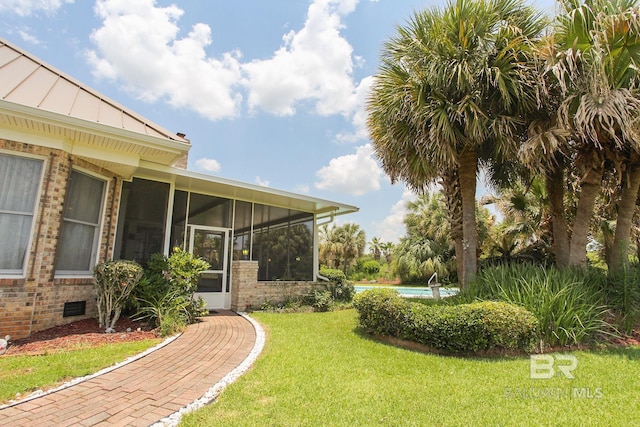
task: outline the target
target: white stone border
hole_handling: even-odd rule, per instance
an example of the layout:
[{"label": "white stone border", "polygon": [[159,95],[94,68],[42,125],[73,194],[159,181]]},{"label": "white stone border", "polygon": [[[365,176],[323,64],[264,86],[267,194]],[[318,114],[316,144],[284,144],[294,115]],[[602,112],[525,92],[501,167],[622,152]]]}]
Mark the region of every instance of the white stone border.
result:
[{"label": "white stone border", "polygon": [[48,391],[38,390],[33,392],[23,399],[17,400],[11,400],[8,404],[0,405],[0,410],[14,406],[62,390],[112,371],[140,359],[157,350],[167,345],[179,337],[182,334],[177,334],[166,339],[160,343],[148,349],[143,352],[130,357],[109,367],[103,369],[95,373],[86,376],[75,378],[55,388],[47,390]]},{"label": "white stone border", "polygon": [[173,427],[177,426],[183,416],[188,413],[201,408],[210,403],[214,402],[220,395],[228,385],[233,383],[251,367],[263,349],[266,339],[264,331],[260,324],[244,312],[238,312],[238,314],[250,322],[253,326],[256,333],[256,341],[253,348],[247,357],[239,365],[226,375],[217,383],[213,386],[200,398],[167,417],[152,425],[151,427]]}]

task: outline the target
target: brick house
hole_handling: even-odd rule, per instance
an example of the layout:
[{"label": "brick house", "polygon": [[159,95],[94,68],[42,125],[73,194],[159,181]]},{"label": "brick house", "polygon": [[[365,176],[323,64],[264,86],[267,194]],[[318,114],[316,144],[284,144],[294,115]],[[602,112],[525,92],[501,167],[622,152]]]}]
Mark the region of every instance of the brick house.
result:
[{"label": "brick house", "polygon": [[318,224],[330,222],[335,216],[357,211],[356,207],[185,170],[190,144],[183,134],[175,134],[131,111],[0,38],[0,337],[9,334],[15,339],[49,327],[92,316],[96,313],[92,271],[96,263],[111,259],[129,259],[145,263],[154,252],[168,254],[173,247],[180,247],[208,260],[212,266],[202,277],[198,291],[210,308],[242,309],[309,289],[318,278]]}]

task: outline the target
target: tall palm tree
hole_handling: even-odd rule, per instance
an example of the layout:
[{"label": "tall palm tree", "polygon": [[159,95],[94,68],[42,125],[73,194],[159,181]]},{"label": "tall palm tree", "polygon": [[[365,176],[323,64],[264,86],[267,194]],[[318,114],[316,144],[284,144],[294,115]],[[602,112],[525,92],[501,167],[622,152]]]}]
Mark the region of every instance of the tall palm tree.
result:
[{"label": "tall palm tree", "polygon": [[580,192],[569,248],[569,265],[586,266],[586,245],[596,199],[601,189],[603,176],[608,164],[612,164],[621,176],[626,173],[625,189],[618,205],[618,221],[612,256],[613,268],[621,262],[628,249],[631,221],[640,183],[640,168],[639,164],[640,140],[637,131],[637,121],[640,104],[637,89],[640,82],[637,71],[640,64],[640,23],[635,0],[588,0],[583,2],[568,0],[562,3],[564,10],[557,18],[557,25],[551,43],[544,52],[549,72],[561,94],[557,118],[558,126],[570,132],[570,136],[562,148],[570,157],[582,176]]},{"label": "tall palm tree", "polygon": [[453,191],[459,196],[462,218],[462,238],[457,250],[461,251],[462,266],[461,285],[465,286],[476,273],[477,259],[477,244],[475,211],[476,179],[480,150],[497,157],[515,153],[517,137],[522,133],[522,114],[536,106],[536,97],[532,90],[533,68],[529,66],[532,57],[533,43],[540,35],[546,24],[541,14],[517,0],[458,0],[449,4],[443,9],[429,9],[415,14],[405,27],[398,28],[398,34],[384,45],[379,73],[376,77],[367,107],[369,128],[375,150],[383,168],[393,181],[401,180],[417,192],[424,192],[431,183],[441,181],[449,199]]},{"label": "tall palm tree", "polygon": [[382,248],[383,242],[377,237],[373,237],[371,241],[369,242],[368,243],[369,247],[369,251],[372,253],[375,260],[378,261],[380,260],[382,252]]}]

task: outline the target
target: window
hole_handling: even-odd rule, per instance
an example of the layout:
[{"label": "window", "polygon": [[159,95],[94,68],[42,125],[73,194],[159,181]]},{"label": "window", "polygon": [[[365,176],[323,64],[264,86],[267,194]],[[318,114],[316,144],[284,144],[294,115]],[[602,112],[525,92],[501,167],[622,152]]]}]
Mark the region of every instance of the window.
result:
[{"label": "window", "polygon": [[115,251],[115,259],[134,260],[144,265],[150,258],[152,254],[163,252],[167,210],[169,198],[170,184],[136,178],[131,182],[123,183]]},{"label": "window", "polygon": [[35,212],[42,174],[43,160],[19,157],[0,153],[0,243],[0,273],[10,275],[23,275],[30,240],[32,233]]},{"label": "window", "polygon": [[70,181],[65,199],[62,227],[60,233],[56,261],[56,273],[61,274],[72,274],[85,273],[90,274],[97,258],[100,229],[101,215],[105,190],[105,181],[74,170],[71,174]]},{"label": "window", "polygon": [[313,235],[314,219],[313,214],[270,206],[256,204],[254,208],[253,225],[253,247],[252,259],[259,261],[258,281],[288,280],[313,280]]}]

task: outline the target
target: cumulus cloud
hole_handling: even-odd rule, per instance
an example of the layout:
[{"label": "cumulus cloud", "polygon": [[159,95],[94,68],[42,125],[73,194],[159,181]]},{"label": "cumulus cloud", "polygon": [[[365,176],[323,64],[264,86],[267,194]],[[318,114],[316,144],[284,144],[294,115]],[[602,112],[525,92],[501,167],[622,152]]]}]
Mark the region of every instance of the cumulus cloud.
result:
[{"label": "cumulus cloud", "polygon": [[329,190],[358,196],[380,189],[380,180],[383,175],[382,171],[373,157],[373,151],[370,143],[357,148],[355,154],[346,155],[332,159],[328,165],[320,169],[316,174],[319,179],[315,184],[316,188],[322,190]]},{"label": "cumulus cloud", "polygon": [[348,115],[354,111],[356,90],[352,76],[354,65],[353,48],[339,32],[343,27],[342,18],[353,11],[358,1],[315,0],[309,7],[306,21],[304,26],[299,32],[291,31],[283,36],[283,45],[271,58],[264,60],[255,60],[243,65],[243,69],[248,74],[245,83],[249,91],[248,103],[251,110],[259,108],[276,115],[291,115],[295,113],[297,104],[304,100],[313,101],[316,113],[323,115],[341,114]]},{"label": "cumulus cloud", "polygon": [[65,4],[73,3],[75,0],[2,0],[0,3],[0,12],[12,12],[20,16],[28,16],[40,12],[44,12],[50,14],[54,13]]},{"label": "cumulus cloud", "polygon": [[157,6],[155,0],[97,0],[95,12],[103,24],[91,34],[96,48],[86,53],[95,76],[116,81],[132,94],[148,102],[164,101],[177,108],[190,109],[213,121],[237,117],[244,106],[251,111],[260,110],[278,116],[292,115],[303,105],[321,116],[340,115],[353,122],[356,131],[335,136],[338,140],[351,142],[365,137],[363,104],[370,85],[369,78],[356,83],[352,72],[362,61],[354,52],[348,40],[341,34],[344,18],[355,10],[358,0],[315,0],[309,6],[304,26],[283,35],[282,46],[269,57],[243,62],[240,51],[225,52],[213,58],[205,50],[213,44],[212,31],[208,25],[201,23],[193,25],[187,35],[179,36],[185,32],[178,25],[184,11],[175,5],[164,7]]},{"label": "cumulus cloud", "polygon": [[216,173],[220,171],[221,167],[220,163],[216,160],[214,159],[202,158],[195,161],[195,164],[198,168],[208,172]]},{"label": "cumulus cloud", "polygon": [[121,82],[125,89],[142,99],[151,102],[161,98],[174,107],[192,109],[201,115],[212,120],[235,117],[238,113],[242,97],[234,88],[241,78],[237,52],[226,53],[220,58],[207,57],[205,48],[212,43],[210,26],[196,23],[186,37],[178,38],[179,28],[177,23],[183,11],[176,6],[156,7],[154,0],[140,0],[133,2],[126,0],[101,0],[96,2],[95,13],[103,20],[102,26],[94,31],[91,36],[97,50],[90,50],[87,55],[97,77],[108,78]]},{"label": "cumulus cloud", "polygon": [[398,243],[400,238],[405,235],[405,231],[404,219],[408,211],[406,207],[407,203],[416,199],[416,195],[408,189],[405,189],[400,200],[393,205],[390,210],[388,215],[379,223],[374,223],[375,235],[383,241],[388,242]]}]

